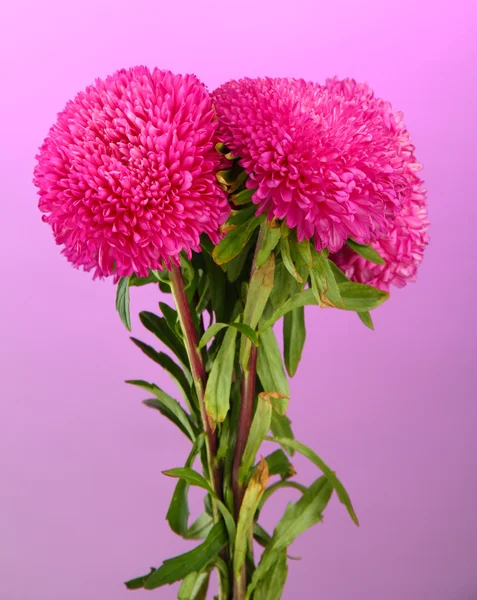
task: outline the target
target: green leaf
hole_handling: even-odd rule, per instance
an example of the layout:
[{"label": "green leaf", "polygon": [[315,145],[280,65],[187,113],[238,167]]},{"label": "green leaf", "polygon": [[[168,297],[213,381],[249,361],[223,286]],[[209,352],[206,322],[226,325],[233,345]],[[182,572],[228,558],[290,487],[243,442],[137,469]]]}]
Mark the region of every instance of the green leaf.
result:
[{"label": "green leaf", "polygon": [[130,309],[129,282],[129,277],[121,277],[118,283],[116,297],[116,308],[119,314],[120,318],[122,322],[129,331],[131,330]]},{"label": "green leaf", "polygon": [[142,311],[139,315],[141,321],[145,328],[151,332],[163,342],[177,357],[186,368],[189,368],[189,363],[186,350],[183,344],[170,328],[165,318],[156,315],[147,311]]},{"label": "green leaf", "polygon": [[228,324],[226,323],[216,323],[210,326],[204,334],[201,339],[199,344],[199,348],[203,348],[218,332],[227,327],[233,327],[241,333],[250,339],[254,345],[259,346],[259,340],[257,335],[255,331],[249,326],[245,324],[238,322],[233,322]]},{"label": "green leaf", "polygon": [[322,513],[326,506],[332,494],[333,487],[326,477],[320,477],[305,491],[300,499],[295,503],[289,503],[282,518],[277,525],[274,531],[272,545],[274,550],[283,550],[289,547],[296,538],[313,525],[322,520]]},{"label": "green leaf", "polygon": [[357,312],[358,316],[365,326],[374,331],[374,326],[371,315],[368,311],[364,311],[366,312]]},{"label": "green leaf", "polygon": [[274,437],[276,438],[266,438],[270,441],[276,442],[282,446],[292,448],[299,452],[317,466],[323,473],[337,493],[339,499],[346,507],[353,521],[357,525],[359,525],[358,519],[352,505],[349,495],[341,482],[330,468],[315,452],[305,445],[295,440]]},{"label": "green leaf", "polygon": [[157,275],[157,271],[150,270],[148,277],[138,277],[135,273],[129,277],[129,287],[137,287],[146,285],[150,283],[154,283],[156,284],[160,281]]},{"label": "green leaf", "polygon": [[238,193],[234,194],[230,197],[231,200],[234,205],[243,205],[248,203],[252,201],[253,196],[257,190],[255,189],[250,189],[246,188]]},{"label": "green leaf", "polygon": [[189,416],[178,402],[154,384],[141,380],[127,380],[126,383],[140,387],[154,394],[156,398],[143,401],[148,406],[157,409],[177,426],[191,441],[195,441],[196,437],[195,429],[191,421]]},{"label": "green leaf", "polygon": [[195,572],[199,572],[211,561],[215,558],[227,543],[227,533],[223,522],[218,522],[212,529],[204,542],[191,551],[163,562],[162,566],[152,573],[145,581],[144,589],[154,589],[183,579],[190,573]]},{"label": "green leaf", "polygon": [[192,383],[192,379],[190,374],[188,371],[184,371],[166,354],[162,352],[158,352],[150,346],[131,336],[131,339],[135,345],[141,349],[145,354],[169,373],[171,377],[178,387],[186,400],[190,400],[190,391]]},{"label": "green leaf", "polygon": [[291,463],[286,455],[283,450],[279,449],[266,456],[265,459],[267,463],[270,477],[276,475],[280,475],[281,479],[286,479],[295,475],[295,471]]},{"label": "green leaf", "polygon": [[248,222],[242,224],[228,232],[215,248],[212,255],[216,263],[220,265],[227,263],[237,256],[243,250],[257,226],[265,220],[265,215],[251,218]]},{"label": "green leaf", "polygon": [[364,258],[368,261],[372,263],[383,265],[385,264],[385,261],[374,248],[370,245],[366,245],[360,244],[351,239],[347,239],[347,245],[355,252],[359,255]]},{"label": "green leaf", "polygon": [[206,252],[202,253],[206,267],[206,272],[209,283],[210,293],[212,308],[215,313],[217,321],[221,321],[225,319],[226,278],[226,276],[221,267],[217,265],[210,254]]},{"label": "green leaf", "polygon": [[281,480],[268,487],[262,497],[259,507],[260,512],[265,503],[274,493],[280,489],[287,488],[292,488],[297,490],[304,494],[307,489],[307,487],[295,481]]},{"label": "green leaf", "polygon": [[205,600],[209,582],[210,573],[207,571],[201,573],[193,572],[186,576],[181,585],[178,592],[178,600]]},{"label": "green leaf", "polygon": [[249,598],[262,580],[267,578],[268,574],[279,557],[298,536],[322,519],[322,513],[330,498],[333,490],[332,486],[325,477],[321,477],[312,484],[295,504],[289,503],[282,518],[276,526],[272,539],[262,556],[259,564],[252,577],[251,583],[247,589],[247,598]]},{"label": "green leaf", "polygon": [[131,580],[125,582],[125,586],[129,589],[133,590],[134,589],[139,589],[144,587],[144,584],[147,578],[156,570],[155,568],[151,568],[150,572],[147,574]]},{"label": "green leaf", "polygon": [[257,267],[260,267],[266,263],[271,253],[277,245],[281,237],[280,227],[272,227],[271,222],[267,221],[264,226],[265,230],[263,239],[259,249],[257,253],[256,262]]},{"label": "green leaf", "polygon": [[[293,432],[291,428],[291,422],[289,418],[285,415],[280,414],[274,410],[272,414],[271,430],[275,438],[279,438],[292,439],[294,438]],[[286,452],[293,456],[294,450],[288,446],[282,446]]]},{"label": "green leaf", "polygon": [[280,309],[290,296],[295,294],[297,289],[297,283],[285,267],[282,260],[277,260],[275,268],[274,286],[270,296],[270,301],[274,310]]},{"label": "green leaf", "polygon": [[288,574],[287,557],[285,552],[279,552],[275,561],[271,566],[266,575],[266,578],[259,581],[254,594],[254,600],[277,600],[281,598],[284,587]]},{"label": "green leaf", "polygon": [[284,266],[297,282],[303,283],[303,279],[299,273],[292,259],[290,250],[289,237],[281,238],[280,244],[280,248]]},{"label": "green leaf", "polygon": [[245,492],[238,519],[234,554],[233,557],[233,566],[235,578],[240,577],[241,570],[244,563],[255,514],[261,497],[265,491],[268,481],[268,469],[266,461],[262,459],[256,471],[250,481]]},{"label": "green leaf", "polygon": [[174,334],[176,334],[176,326],[178,322],[178,315],[176,311],[171,307],[163,302],[159,302],[159,306],[164,317],[169,327]]},{"label": "green leaf", "polygon": [[[166,517],[170,527],[178,535],[185,537],[188,531],[188,519],[189,515],[188,496],[189,484],[181,478],[176,485]],[[204,440],[204,434],[201,434],[196,440],[186,462],[186,467],[191,468]]]},{"label": "green leaf", "polygon": [[311,305],[316,305],[318,304],[312,289],[307,289],[294,295],[282,305],[279,309],[275,311],[271,317],[262,323],[258,331],[259,335],[262,335],[265,330],[274,325],[275,322],[285,315],[289,311],[302,306]]},{"label": "green leaf", "polygon": [[[273,287],[274,279],[275,256],[271,253],[265,264],[255,270],[252,274],[248,288],[246,301],[243,316],[243,322],[255,330],[262,315]],[[243,338],[241,347],[240,360],[244,372],[247,368],[251,348],[250,341]]]},{"label": "green leaf", "polygon": [[[263,394],[259,394],[257,405],[250,429],[240,468],[239,469],[239,483],[241,484],[245,482],[250,471],[254,463],[256,455],[265,437],[269,431],[271,426],[272,406],[270,401],[267,396]],[[268,466],[267,471],[268,474]]]},{"label": "green leaf", "polygon": [[320,252],[312,249],[313,265],[310,275],[312,287],[317,303],[322,307],[327,307],[344,308],[344,303],[340,293],[339,285],[336,280],[328,258],[328,251],[324,250]]},{"label": "green leaf", "polygon": [[266,548],[270,543],[272,538],[268,532],[261,526],[255,521],[254,528],[254,533],[253,531],[254,538],[262,547]]},{"label": "green leaf", "polygon": [[358,312],[365,312],[373,309],[379,306],[389,298],[389,294],[377,288],[362,284],[351,282],[344,282],[339,284],[339,288],[344,304],[345,309]]},{"label": "green leaf", "polygon": [[263,387],[266,392],[279,392],[284,398],[278,399],[273,403],[275,409],[281,414],[285,414],[288,404],[288,400],[290,393],[288,382],[284,369],[280,350],[273,329],[269,328],[262,332],[260,340],[261,342],[258,349],[257,366],[257,374]]},{"label": "green leaf", "polygon": [[169,507],[166,518],[172,531],[181,536],[185,535],[188,529],[189,508],[188,505],[188,493],[189,485],[183,480],[179,480],[175,488]]},{"label": "green leaf", "polygon": [[298,367],[302,354],[306,337],[305,318],[304,307],[297,307],[284,315],[283,335],[284,341],[284,358],[287,371],[290,377],[294,376]]},{"label": "green leaf", "polygon": [[332,271],[336,281],[339,285],[339,283],[348,282],[349,280],[343,272],[331,259],[330,261],[330,268]]},{"label": "green leaf", "polygon": [[232,544],[235,537],[235,523],[232,516],[223,502],[219,499],[206,479],[194,470],[188,467],[182,467],[163,471],[163,474],[168,476],[181,478],[189,484],[204,489],[214,498],[223,518]]},{"label": "green leaf", "polygon": [[211,420],[213,425],[224,421],[229,410],[230,406],[230,390],[232,381],[235,353],[235,346],[237,330],[231,326],[227,331],[213,364],[208,379],[205,391],[204,398],[205,407],[208,415]]},{"label": "green leaf", "polygon": [[212,528],[213,524],[213,518],[208,512],[204,511],[191,525],[187,530],[183,536],[186,539],[205,539]]},{"label": "green leaf", "polygon": [[[310,241],[305,239],[300,242],[297,241],[296,231],[292,231],[290,236],[288,238],[290,249],[291,259],[303,282],[307,281],[310,269],[312,268],[312,259]],[[299,287],[302,289],[303,285]]]},{"label": "green leaf", "polygon": [[232,210],[229,217],[227,221],[223,227],[224,233],[238,226],[248,222],[255,214],[257,207],[253,205],[237,210]]}]

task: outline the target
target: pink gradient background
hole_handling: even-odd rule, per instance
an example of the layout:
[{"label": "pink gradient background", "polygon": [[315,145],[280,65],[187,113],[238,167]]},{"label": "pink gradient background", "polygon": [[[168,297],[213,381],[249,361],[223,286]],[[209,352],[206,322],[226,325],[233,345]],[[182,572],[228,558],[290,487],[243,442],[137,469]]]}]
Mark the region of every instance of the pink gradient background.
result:
[{"label": "pink gradient background", "polygon": [[[477,21],[474,1],[384,0],[189,2],[95,0],[30,2],[18,0],[2,4],[0,15],[1,193],[3,231],[0,237],[2,395],[0,429],[0,599],[5,600],[116,600],[146,593],[125,591],[121,583],[191,546],[170,533],[164,517],[174,484],[160,470],[181,465],[187,451],[186,439],[157,414],[142,406],[143,393],[122,383],[125,378],[146,378],[173,390],[167,379],[132,345],[114,310],[114,287],[73,270],[61,256],[39,214],[31,180],[36,150],[65,101],[94,80],[124,66],[142,64],[195,73],[212,88],[228,79],[245,75],[300,76],[318,81],[335,74],[365,80],[406,115],[429,192],[432,242],[421,268],[419,282],[393,294],[391,301],[375,313],[376,333],[367,331],[353,314],[308,309],[308,342],[301,367],[292,384],[291,414],[297,438],[310,445],[339,473],[352,495],[362,526],[355,528],[336,499],[329,505],[324,523],[303,535],[292,550],[304,560],[293,562],[284,598],[343,600],[471,600],[477,598],[476,295],[476,105]],[[133,311],[155,309],[158,298],[147,289],[133,292]],[[267,526],[282,512],[287,497],[285,493],[268,515]],[[311,481],[315,469],[297,460],[301,479]],[[175,598],[175,586],[155,592],[163,599]],[[133,335],[150,341],[134,317]]]}]

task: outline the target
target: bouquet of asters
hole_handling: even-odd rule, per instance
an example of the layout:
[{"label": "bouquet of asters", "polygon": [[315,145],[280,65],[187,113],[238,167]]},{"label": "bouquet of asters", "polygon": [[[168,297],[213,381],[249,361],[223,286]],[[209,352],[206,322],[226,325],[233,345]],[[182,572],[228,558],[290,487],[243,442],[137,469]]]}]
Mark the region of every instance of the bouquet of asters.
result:
[{"label": "bouquet of asters", "polygon": [[[33,179],[40,196],[39,206],[67,260],[100,278],[111,276],[117,286],[116,307],[125,326],[130,329],[130,287],[149,285],[158,287],[160,315],[141,311],[140,322],[164,347],[160,351],[132,337],[139,349],[174,379],[180,399],[173,398],[154,383],[138,380],[126,382],[149,392],[145,404],[158,411],[183,433],[191,448],[185,465],[163,471],[177,482],[166,518],[173,532],[189,540],[198,540],[195,548],[126,583],[127,588],[152,590],[180,580],[179,600],[206,599],[212,572],[217,571],[219,600],[276,600],[281,597],[287,575],[288,548],[299,535],[322,519],[324,510],[334,493],[357,525],[358,519],[347,491],[335,472],[312,450],[295,439],[287,413],[290,377],[296,372],[306,339],[304,306],[355,311],[366,327],[373,328],[370,312],[388,299],[390,284],[402,286],[414,278],[428,240],[426,199],[413,146],[400,113],[393,113],[390,103],[377,98],[367,85],[331,78],[321,85],[298,79],[246,79],[228,82],[211,93],[195,76],[139,67],[119,71],[87,88],[65,106],[41,147]],[[297,489],[298,501],[289,503],[273,531],[266,531],[259,522],[269,496],[289,487]],[[290,458],[299,452],[317,466],[317,478],[309,487],[297,482]],[[191,485],[204,491],[204,512],[189,524],[188,493]],[[283,318],[283,353],[272,327]],[[268,456],[261,450],[264,440],[277,446]]]}]

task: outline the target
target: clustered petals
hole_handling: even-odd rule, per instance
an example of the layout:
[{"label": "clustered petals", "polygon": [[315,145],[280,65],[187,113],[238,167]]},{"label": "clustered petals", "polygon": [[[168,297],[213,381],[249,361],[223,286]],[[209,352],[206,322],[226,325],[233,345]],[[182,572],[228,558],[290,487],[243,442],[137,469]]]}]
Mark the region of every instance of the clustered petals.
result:
[{"label": "clustered petals", "polygon": [[203,84],[193,75],[175,75],[168,71],[136,67],[121,70],[89,87],[65,106],[40,149],[33,181],[39,189],[39,206],[44,215],[43,219],[52,226],[57,243],[64,246],[63,252],[71,263],[101,277],[113,274],[116,278],[134,273],[145,277],[151,269],[161,269],[177,262],[180,253],[199,249],[199,238],[204,232],[217,244],[220,228],[230,212],[226,196],[214,177],[221,158],[214,149],[217,125],[210,96]]},{"label": "clustered petals", "polygon": [[257,189],[253,200],[259,205],[258,212],[267,211],[268,216],[286,220],[288,226],[296,228],[299,239],[314,239],[317,249],[328,248],[333,252],[338,251],[350,236],[362,244],[385,235],[390,222],[398,212],[405,186],[404,161],[392,139],[391,133],[396,124],[389,104],[377,100],[367,86],[359,86],[351,80],[330,80],[323,86],[302,80],[263,78],[227,82],[213,93],[221,141],[242,159],[241,163],[250,176],[248,186]]},{"label": "clustered petals", "polygon": [[396,121],[395,142],[400,148],[406,162],[406,168],[407,192],[404,196],[399,213],[392,223],[386,236],[373,242],[372,245],[385,261],[383,265],[371,263],[346,247],[331,257],[351,280],[373,286],[388,291],[391,284],[400,287],[416,280],[417,269],[422,261],[425,248],[429,241],[428,229],[429,225],[426,194],[422,182],[417,173],[421,168],[414,155],[414,147],[411,143],[409,133],[404,125],[402,113],[396,113]]}]

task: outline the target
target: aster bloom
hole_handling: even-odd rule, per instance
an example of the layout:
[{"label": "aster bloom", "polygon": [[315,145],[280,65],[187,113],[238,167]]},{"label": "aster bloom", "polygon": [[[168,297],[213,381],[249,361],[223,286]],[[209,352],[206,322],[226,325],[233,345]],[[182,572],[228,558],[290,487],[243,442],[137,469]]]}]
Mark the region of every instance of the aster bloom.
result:
[{"label": "aster bloom", "polygon": [[296,229],[299,240],[313,238],[317,249],[329,248],[333,252],[338,251],[350,236],[363,245],[385,235],[405,198],[411,194],[406,175],[404,150],[394,143],[396,124],[390,105],[376,98],[369,88],[349,80],[330,80],[323,86],[301,80],[263,78],[228,82],[212,93],[219,123],[218,137],[236,155],[241,157],[241,164],[249,175],[248,187],[257,189],[252,200],[259,205],[258,214],[266,211],[269,218],[285,219],[288,226]]},{"label": "aster bloom", "polygon": [[375,264],[366,260],[347,247],[330,257],[345,273],[349,279],[388,291],[391,284],[401,288],[408,282],[415,281],[418,267],[422,261],[425,248],[429,241],[426,191],[423,188],[423,183],[417,173],[422,168],[415,156],[409,133],[404,124],[402,113],[396,113],[394,142],[405,160],[406,167],[405,172],[406,184],[403,195],[403,203],[386,236],[374,241],[372,245],[385,261],[384,265]]},{"label": "aster bloom", "polygon": [[193,75],[175,75],[170,72],[140,67],[120,70],[103,80],[98,80],[65,106],[40,149],[33,182],[39,189],[39,206],[44,215],[43,220],[51,225],[57,243],[65,246],[63,252],[69,261],[100,277],[114,274],[116,278],[134,273],[145,277],[150,269],[159,269],[177,262],[181,251],[199,250],[199,236],[206,232],[214,243],[218,242],[220,225],[226,220],[229,210],[225,195],[216,181],[215,172],[221,159],[213,146],[217,125],[210,97],[204,85]]}]

